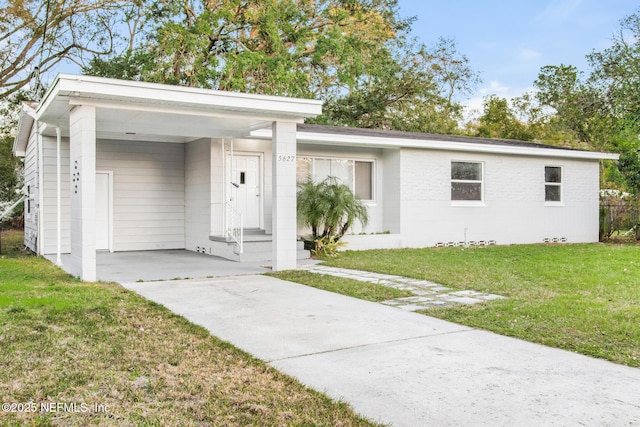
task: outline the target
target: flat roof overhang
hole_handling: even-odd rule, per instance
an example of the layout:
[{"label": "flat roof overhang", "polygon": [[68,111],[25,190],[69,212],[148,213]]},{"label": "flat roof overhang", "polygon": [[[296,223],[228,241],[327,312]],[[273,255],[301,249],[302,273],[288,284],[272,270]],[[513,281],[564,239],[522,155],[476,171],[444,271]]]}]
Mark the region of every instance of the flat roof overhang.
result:
[{"label": "flat roof overhang", "polygon": [[270,127],[274,121],[289,121],[301,124],[305,118],[321,114],[322,101],[286,97],[258,95],[131,81],[94,77],[59,74],[36,110],[36,120],[47,125],[42,132],[46,135],[54,135],[56,126],[60,128],[63,136],[69,136],[69,113],[75,106],[83,105],[96,107],[96,126],[98,138],[157,141],[184,143],[198,138],[217,137],[248,137],[252,131]]},{"label": "flat roof overhang", "polygon": [[[385,149],[422,149],[509,155],[563,158],[593,160],[615,160],[619,159],[619,154],[613,153],[596,152],[533,144],[529,146],[523,141],[518,145],[483,143],[480,139],[476,142],[469,142],[472,138],[463,138],[459,141],[451,140],[455,138],[448,135],[429,135],[429,138],[421,138],[420,134],[406,133],[412,137],[404,136],[399,136],[390,131],[387,136],[380,136],[386,132],[375,132],[379,135],[374,135],[367,129],[359,130],[350,128],[346,131],[342,128],[336,127],[323,130],[323,126],[303,125],[297,131],[297,144]],[[266,139],[271,138],[271,129],[262,129],[252,132],[253,137]]]}]

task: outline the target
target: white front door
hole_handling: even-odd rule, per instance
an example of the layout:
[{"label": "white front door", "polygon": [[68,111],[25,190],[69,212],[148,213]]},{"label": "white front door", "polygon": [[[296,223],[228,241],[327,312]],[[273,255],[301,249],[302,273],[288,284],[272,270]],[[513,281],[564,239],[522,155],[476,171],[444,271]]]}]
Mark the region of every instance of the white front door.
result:
[{"label": "white front door", "polygon": [[243,216],[243,228],[260,228],[261,202],[260,161],[261,157],[258,155],[233,155],[232,179],[235,207]]},{"label": "white front door", "polygon": [[96,250],[110,250],[111,221],[110,190],[111,181],[109,173],[101,172],[96,172],[96,179],[95,206],[96,214],[95,218],[96,230]]}]

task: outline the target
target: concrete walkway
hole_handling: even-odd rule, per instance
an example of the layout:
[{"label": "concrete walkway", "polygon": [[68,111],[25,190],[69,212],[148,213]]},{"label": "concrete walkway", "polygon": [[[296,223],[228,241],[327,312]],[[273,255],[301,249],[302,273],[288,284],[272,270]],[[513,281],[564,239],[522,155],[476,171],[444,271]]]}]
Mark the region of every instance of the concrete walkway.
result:
[{"label": "concrete walkway", "polygon": [[631,368],[454,324],[380,304],[372,303],[260,275],[218,278],[136,283],[124,283],[125,286],[205,327],[214,335],[226,340],[319,391],[350,403],[356,411],[374,420],[396,426],[498,425],[521,426],[576,425],[601,426],[640,425],[640,369]]}]

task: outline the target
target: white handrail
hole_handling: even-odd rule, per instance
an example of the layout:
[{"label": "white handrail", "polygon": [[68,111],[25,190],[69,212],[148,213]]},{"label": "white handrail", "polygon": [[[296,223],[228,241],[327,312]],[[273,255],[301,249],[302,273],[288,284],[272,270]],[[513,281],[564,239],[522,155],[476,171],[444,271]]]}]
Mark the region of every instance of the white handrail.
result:
[{"label": "white handrail", "polygon": [[231,204],[227,202],[226,205],[226,227],[225,232],[226,236],[236,242],[239,246],[239,254],[243,253],[243,218],[242,214],[235,209]]}]

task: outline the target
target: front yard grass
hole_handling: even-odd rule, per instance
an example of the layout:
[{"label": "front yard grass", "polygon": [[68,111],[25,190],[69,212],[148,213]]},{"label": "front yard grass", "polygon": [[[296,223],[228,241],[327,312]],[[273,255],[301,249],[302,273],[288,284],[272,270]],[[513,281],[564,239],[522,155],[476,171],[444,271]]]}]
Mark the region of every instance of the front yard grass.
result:
[{"label": "front yard grass", "polygon": [[430,280],[458,290],[467,289],[502,295],[509,298],[469,306],[465,305],[424,310],[424,314],[542,344],[565,349],[635,367],[640,367],[640,245],[587,244],[583,245],[523,245],[474,248],[438,248],[366,251],[360,252],[348,251],[326,261],[326,265]]},{"label": "front yard grass", "polygon": [[[35,412],[12,412],[10,406],[0,411],[0,425],[209,425],[222,426],[277,425],[368,426],[372,424],[354,414],[346,404],[335,402],[230,345],[210,335],[207,331],[115,284],[82,282],[71,277],[43,258],[25,255],[18,248],[22,233],[3,233],[3,254],[0,258],[0,396],[2,403],[17,403],[13,410],[35,409]],[[55,408],[57,412],[41,412],[43,406]]]}]

